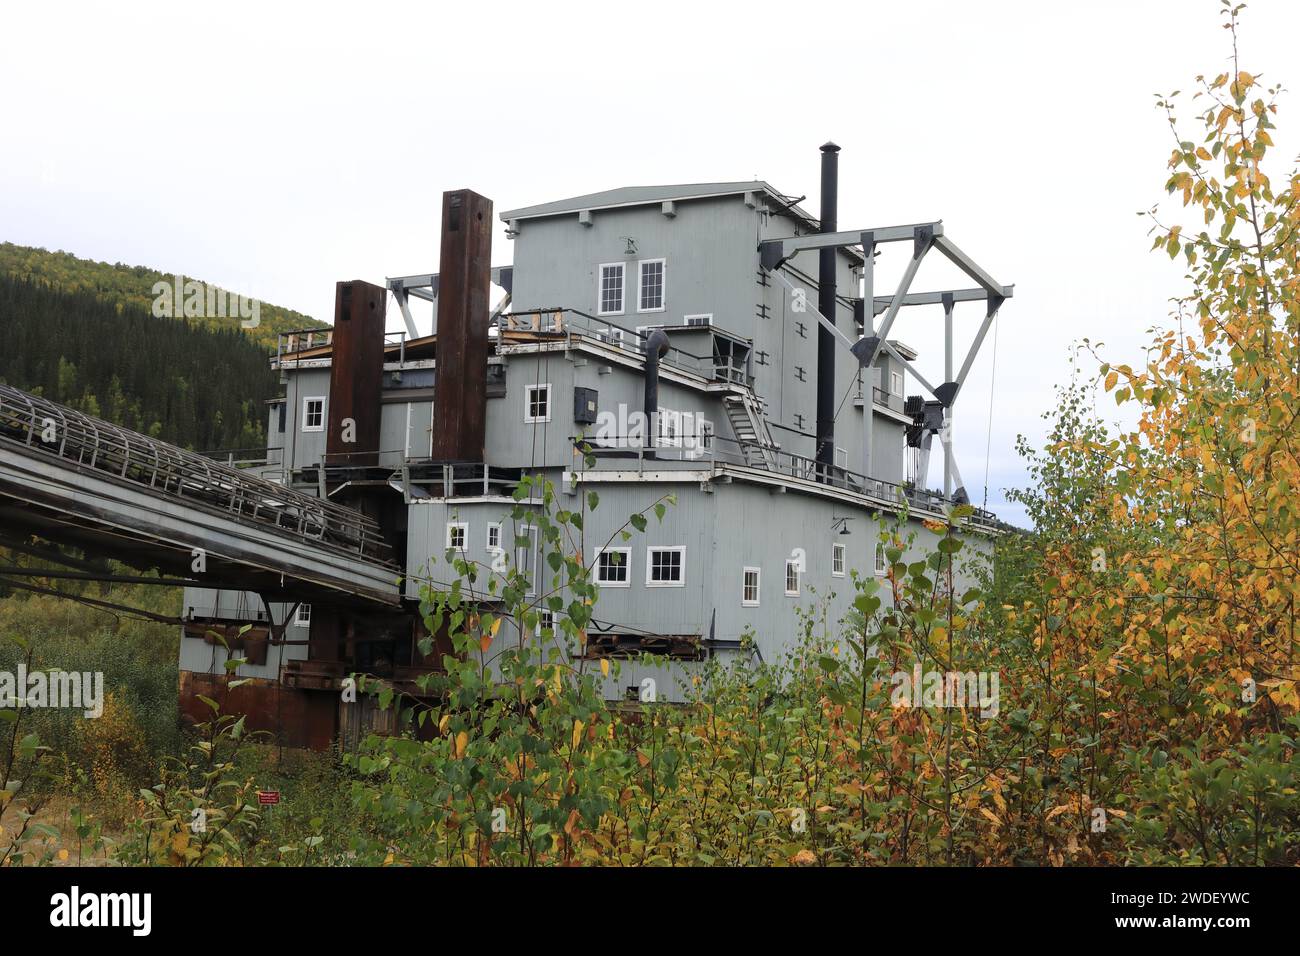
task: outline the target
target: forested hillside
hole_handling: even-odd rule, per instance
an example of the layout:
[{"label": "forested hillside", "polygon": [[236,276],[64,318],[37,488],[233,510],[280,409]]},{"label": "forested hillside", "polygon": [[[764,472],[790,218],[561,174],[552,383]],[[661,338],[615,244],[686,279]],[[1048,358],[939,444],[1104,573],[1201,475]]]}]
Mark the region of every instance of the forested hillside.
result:
[{"label": "forested hillside", "polygon": [[265,401],[278,394],[277,379],[269,367],[266,347],[241,332],[236,321],[220,326],[199,325],[191,320],[153,317],[148,307],[126,299],[112,300],[86,286],[75,292],[40,281],[0,273],[0,327],[4,332],[5,348],[0,351],[0,380],[152,436],[198,450],[265,447]]},{"label": "forested hillside", "polygon": [[[157,282],[173,282],[174,277],[151,268],[83,259],[62,251],[51,251],[4,242],[0,244],[0,273],[40,281],[70,293],[88,293],[113,306],[134,306],[149,313],[156,295],[152,289]],[[278,331],[326,326],[302,313],[260,301],[258,328],[247,330],[246,334],[269,348],[274,348]],[[221,318],[191,319],[196,324],[219,330],[237,322]]]}]

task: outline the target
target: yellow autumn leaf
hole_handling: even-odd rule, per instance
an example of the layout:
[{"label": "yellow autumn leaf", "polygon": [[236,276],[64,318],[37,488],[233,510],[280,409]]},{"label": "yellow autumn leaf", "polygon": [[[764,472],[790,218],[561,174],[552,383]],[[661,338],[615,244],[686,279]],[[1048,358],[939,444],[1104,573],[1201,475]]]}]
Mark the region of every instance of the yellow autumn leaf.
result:
[{"label": "yellow autumn leaf", "polygon": [[575,720],[573,728],[571,745],[573,750],[578,749],[580,743],[583,730],[585,725],[581,720]]},{"label": "yellow autumn leaf", "polygon": [[600,668],[603,676],[609,676],[610,667],[608,658],[601,658],[600,663]]},{"label": "yellow autumn leaf", "polygon": [[455,738],[455,756],[459,759],[465,752],[468,740],[468,735],[466,731],[460,731]]}]

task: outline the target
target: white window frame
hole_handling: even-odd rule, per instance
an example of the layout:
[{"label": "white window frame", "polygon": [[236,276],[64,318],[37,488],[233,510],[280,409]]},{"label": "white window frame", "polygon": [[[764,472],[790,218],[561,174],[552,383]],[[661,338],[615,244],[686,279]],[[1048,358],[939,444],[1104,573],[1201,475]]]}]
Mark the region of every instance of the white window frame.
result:
[{"label": "white window frame", "polygon": [[[785,580],[784,578],[785,595],[789,597],[798,597],[801,592],[801,574],[798,566],[799,562],[795,559],[787,559],[785,562]],[[791,574],[793,568],[795,586],[792,591],[790,587]]]},{"label": "white window frame", "polygon": [[[485,538],[485,545],[488,552],[495,553],[502,551],[502,541],[503,527],[501,522],[489,522],[486,527]],[[493,543],[493,532],[496,531],[496,544]]]},{"label": "white window frame", "polygon": [[658,447],[668,448],[681,447],[682,443],[682,415],[680,411],[671,409],[659,408],[657,418],[657,427],[658,433],[656,443]]},{"label": "white window frame", "polygon": [[696,422],[695,448],[702,453],[712,450],[716,431],[713,421],[697,416]]},{"label": "white window frame", "polygon": [[[625,313],[626,305],[627,280],[626,271],[626,262],[607,262],[598,264],[597,299],[597,314],[602,316],[613,315],[621,315]],[[612,269],[617,268],[620,274],[620,285],[619,308],[615,310],[604,310],[604,277],[606,268]]]},{"label": "white window frame", "polygon": [[624,347],[625,334],[623,329],[619,328],[608,328],[603,331],[596,332],[598,338],[607,344],[615,345],[620,348]]},{"label": "white window frame", "polygon": [[[325,432],[326,424],[326,396],[304,396],[302,405],[303,411],[301,431],[305,433]],[[308,425],[308,406],[314,402],[320,403],[320,424],[315,426]]]},{"label": "white window frame", "polygon": [[[617,547],[596,549],[594,554],[593,575],[594,583],[601,587],[618,588],[629,588],[632,580],[631,567],[631,548]],[[601,556],[606,553],[619,553],[623,555],[624,559],[625,581],[607,581],[602,579],[601,572]]]},{"label": "white window frame", "polygon": [[[524,423],[528,424],[537,423],[546,423],[551,421],[552,405],[552,385],[547,383],[526,384],[524,391]],[[546,416],[532,416],[532,395],[539,391],[544,391],[546,396]]]},{"label": "white window frame", "polygon": [[[512,537],[515,566],[515,570],[520,573],[524,573],[524,563],[520,561],[520,556],[531,550],[531,558],[528,569],[531,573],[529,588],[526,592],[526,596],[535,596],[538,589],[540,569],[540,535],[537,526],[525,525],[518,528]],[[517,537],[528,537],[531,541],[531,545],[521,546],[517,543]]]},{"label": "white window frame", "polygon": [[885,554],[885,547],[884,543],[877,543],[874,558],[874,573],[878,576],[884,576],[887,572],[887,560]]},{"label": "white window frame", "polygon": [[[759,607],[761,600],[761,567],[745,566],[742,570],[742,588],[741,603],[742,607]],[[747,597],[748,585],[748,577],[752,573],[754,577],[754,596],[752,600]]]},{"label": "white window frame", "polygon": [[902,395],[904,390],[904,382],[903,373],[899,371],[890,371],[890,387],[891,394],[898,395]]},{"label": "white window frame", "polygon": [[542,632],[546,626],[545,619],[548,615],[551,619],[550,628],[554,636],[559,633],[558,622],[560,618],[560,613],[553,611],[548,608],[539,607],[537,613],[538,615],[535,630],[535,634],[538,638],[542,637]]},{"label": "white window frame", "polygon": [[836,446],[834,450],[835,462],[836,466],[847,470],[848,466],[848,452],[846,448]]},{"label": "white window frame", "polygon": [[[448,521],[446,525],[445,547],[448,549],[454,549],[463,552],[468,549],[469,535],[469,526],[468,522],[460,521]],[[462,544],[458,546],[452,543],[454,529],[461,531]]]},{"label": "white window frame", "polygon": [[[683,316],[683,326],[713,326],[714,313],[698,313],[696,314],[687,314]],[[703,319],[703,322],[692,322],[693,318],[695,320]]]},{"label": "white window frame", "polygon": [[[666,311],[667,296],[666,291],[666,259],[662,257],[638,260],[638,266],[637,313],[657,313]],[[658,307],[642,308],[642,296],[644,281],[644,266],[655,263],[661,264],[660,281],[660,303]]]},{"label": "white window frame", "polygon": [[300,627],[310,627],[312,608],[311,603],[300,603],[297,608],[295,615],[294,625]]},{"label": "white window frame", "polygon": [[[645,587],[650,588],[673,587],[685,587],[686,579],[686,546],[648,546],[646,553],[646,564]],[[681,575],[679,581],[656,581],[652,579],[655,552],[675,552],[681,555],[680,567]]]},{"label": "white window frame", "polygon": [[[838,577],[842,578],[846,576],[847,559],[846,548],[844,544],[836,542],[832,544],[832,552],[831,573],[833,577]],[[838,564],[839,570],[835,570]]]}]

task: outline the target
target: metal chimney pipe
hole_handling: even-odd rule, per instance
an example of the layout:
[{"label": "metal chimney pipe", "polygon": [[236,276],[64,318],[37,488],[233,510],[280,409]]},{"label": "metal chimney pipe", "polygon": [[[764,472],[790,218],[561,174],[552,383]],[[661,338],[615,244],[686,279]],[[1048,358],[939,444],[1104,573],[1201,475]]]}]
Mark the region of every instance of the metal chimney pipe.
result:
[{"label": "metal chimney pipe", "polygon": [[645,364],[643,402],[644,424],[645,432],[642,437],[645,458],[656,458],[654,450],[657,444],[658,434],[658,393],[660,360],[667,354],[670,346],[669,336],[661,329],[654,329],[645,337]]},{"label": "metal chimney pipe", "polygon": [[[836,344],[832,333],[818,322],[817,352],[816,455],[819,477],[826,481],[834,464],[835,374]],[[821,187],[820,232],[827,233],[837,232],[838,155],[840,148],[831,141],[821,146]],[[818,311],[832,323],[836,323],[836,276],[838,249],[826,248],[819,251],[818,296]]]}]

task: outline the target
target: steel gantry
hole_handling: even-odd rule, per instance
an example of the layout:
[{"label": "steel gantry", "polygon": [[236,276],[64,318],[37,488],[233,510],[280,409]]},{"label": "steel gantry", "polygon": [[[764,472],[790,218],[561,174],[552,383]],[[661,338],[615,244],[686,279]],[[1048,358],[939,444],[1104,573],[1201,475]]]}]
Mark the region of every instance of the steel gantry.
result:
[{"label": "steel gantry", "polygon": [[[927,423],[927,431],[939,435],[944,451],[944,494],[962,503],[969,500],[955,460],[952,438],[953,408],[981,346],[1003,302],[1013,295],[1014,286],[999,283],[946,236],[941,221],[878,228],[822,233],[760,241],[759,250],[761,268],[793,293],[798,287],[782,272],[782,266],[798,252],[835,248],[861,247],[863,253],[862,336],[854,342],[819,310],[813,310],[820,324],[834,335],[836,341],[851,352],[862,369],[872,369],[882,349],[899,361],[942,407],[942,424]],[[890,343],[889,336],[902,308],[942,304],[945,317],[944,382],[934,385]],[[911,287],[923,260],[932,249],[940,253],[978,284],[975,288],[913,293]],[[913,250],[893,295],[874,295],[874,268],[880,245],[911,241]],[[958,371],[954,374],[953,310],[958,302],[980,301],[985,303],[985,316]],[[872,402],[869,391],[864,398],[863,474],[870,477],[873,428]],[[884,315],[877,329],[876,316]]]}]

